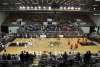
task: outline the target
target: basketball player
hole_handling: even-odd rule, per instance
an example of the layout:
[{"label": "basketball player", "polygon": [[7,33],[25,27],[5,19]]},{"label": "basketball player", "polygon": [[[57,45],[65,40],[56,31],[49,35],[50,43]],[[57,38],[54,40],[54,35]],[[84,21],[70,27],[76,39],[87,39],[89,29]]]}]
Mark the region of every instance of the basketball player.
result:
[{"label": "basketball player", "polygon": [[73,45],[72,46],[71,44],[70,49],[73,49]]},{"label": "basketball player", "polygon": [[80,43],[80,39],[78,39],[77,41],[78,45]]},{"label": "basketball player", "polygon": [[75,43],[75,47],[73,48],[77,49],[78,47],[78,43]]},{"label": "basketball player", "polygon": [[32,46],[32,44],[29,40],[28,45],[28,46]]},{"label": "basketball player", "polygon": [[16,45],[19,46],[19,42],[17,42]]},{"label": "basketball player", "polygon": [[4,49],[4,52],[6,52],[6,49]]},{"label": "basketball player", "polygon": [[25,37],[27,38],[28,37],[26,33]]},{"label": "basketball player", "polygon": [[49,45],[51,47],[55,46],[54,45],[53,42],[50,42]]},{"label": "basketball player", "polygon": [[87,38],[86,40],[85,38],[85,42],[88,42]]},{"label": "basketball player", "polygon": [[68,45],[70,45],[70,41],[68,41]]}]

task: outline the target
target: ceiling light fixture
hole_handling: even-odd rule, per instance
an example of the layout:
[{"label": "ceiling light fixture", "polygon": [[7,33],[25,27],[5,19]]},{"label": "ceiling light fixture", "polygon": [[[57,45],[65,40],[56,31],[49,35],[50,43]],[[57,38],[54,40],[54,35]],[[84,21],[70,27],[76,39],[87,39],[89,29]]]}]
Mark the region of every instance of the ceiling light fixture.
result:
[{"label": "ceiling light fixture", "polygon": [[66,8],[69,10],[72,8],[70,7]]},{"label": "ceiling light fixture", "polygon": [[28,6],[25,8],[28,10],[31,8]]},{"label": "ceiling light fixture", "polygon": [[62,10],[63,8],[61,5],[60,9]]},{"label": "ceiling light fixture", "polygon": [[48,9],[51,10],[51,6],[49,6]]},{"label": "ceiling light fixture", "polygon": [[64,7],[64,10],[66,10],[66,7]]},{"label": "ceiling light fixture", "polygon": [[23,10],[25,10],[25,6],[23,6]]},{"label": "ceiling light fixture", "polygon": [[81,10],[80,6],[79,8],[78,6],[78,10]]},{"label": "ceiling light fixture", "polygon": [[78,8],[75,8],[75,10],[78,10]]},{"label": "ceiling light fixture", "polygon": [[32,11],[33,7],[33,6],[31,6],[30,8]]},{"label": "ceiling light fixture", "polygon": [[74,7],[72,5],[71,10],[74,10]]},{"label": "ceiling light fixture", "polygon": [[22,9],[24,7],[20,6],[19,5],[19,9]]},{"label": "ceiling light fixture", "polygon": [[34,10],[37,10],[37,7],[35,5]]},{"label": "ceiling light fixture", "polygon": [[44,5],[43,9],[45,10],[46,8]]},{"label": "ceiling light fixture", "polygon": [[38,6],[39,11],[41,8],[41,6]]}]

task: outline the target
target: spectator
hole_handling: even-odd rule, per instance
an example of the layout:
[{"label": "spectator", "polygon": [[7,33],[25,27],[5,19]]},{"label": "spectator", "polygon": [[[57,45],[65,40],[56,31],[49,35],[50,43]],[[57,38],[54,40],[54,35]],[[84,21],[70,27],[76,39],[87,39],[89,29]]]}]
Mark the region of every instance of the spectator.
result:
[{"label": "spectator", "polygon": [[33,57],[35,58],[36,57],[36,53],[34,51]]},{"label": "spectator", "polygon": [[79,52],[78,52],[75,57],[75,61],[79,63],[81,62],[81,57]]},{"label": "spectator", "polygon": [[89,64],[91,59],[91,52],[89,51],[88,50],[84,56],[84,63]]},{"label": "spectator", "polygon": [[47,56],[46,51],[44,51],[41,57],[43,59],[47,59]]},{"label": "spectator", "polygon": [[26,55],[25,53],[24,58],[26,62],[30,60],[29,59],[30,57],[28,52],[26,52]]},{"label": "spectator", "polygon": [[11,60],[11,55],[9,53],[7,56],[7,60]]},{"label": "spectator", "polygon": [[20,55],[20,59],[23,64],[25,60],[25,56],[23,50]]},{"label": "spectator", "polygon": [[7,59],[7,55],[5,54],[3,54],[2,57],[3,60],[6,60]]},{"label": "spectator", "polygon": [[68,56],[66,52],[62,55],[62,57],[65,63],[67,62],[68,58]]},{"label": "spectator", "polygon": [[63,61],[63,67],[66,67],[67,66],[68,56],[66,52],[62,55]]}]

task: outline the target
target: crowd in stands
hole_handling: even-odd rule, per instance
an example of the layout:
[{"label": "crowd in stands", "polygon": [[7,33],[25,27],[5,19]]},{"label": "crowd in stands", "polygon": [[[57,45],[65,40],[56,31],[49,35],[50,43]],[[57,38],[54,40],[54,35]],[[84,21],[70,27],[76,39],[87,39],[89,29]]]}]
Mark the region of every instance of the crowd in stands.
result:
[{"label": "crowd in stands", "polygon": [[[33,63],[33,61],[36,56],[35,54],[31,54],[27,52],[23,51],[19,54],[9,54],[5,53],[2,55],[0,55],[0,67],[14,67],[14,65],[18,67],[29,67],[29,65]],[[5,52],[7,51],[5,50],[4,50]]]},{"label": "crowd in stands", "polygon": [[0,34],[0,48],[2,48],[6,47],[5,43],[6,44],[9,42],[14,40],[13,36],[10,36],[9,34],[2,32]]},{"label": "crowd in stands", "polygon": [[21,26],[18,30],[19,33],[34,33],[35,35],[35,33],[39,35],[43,35],[44,34],[48,36],[52,35],[56,36],[57,35],[66,35],[64,36],[68,35],[66,36],[70,35],[69,36],[71,35],[76,36],[83,35],[82,30],[78,27],[70,26],[66,24],[55,24],[57,25],[51,24],[46,25],[40,24],[33,24],[31,25],[27,25]]},{"label": "crowd in stands", "polygon": [[20,55],[18,56],[20,56],[20,60],[22,63],[30,61],[34,61],[33,60],[36,56],[35,52],[34,54],[29,54],[28,52],[22,51]]},{"label": "crowd in stands", "polygon": [[[74,64],[78,65],[76,66],[78,67],[83,64],[84,65],[93,64],[97,62],[97,61],[96,57],[94,58],[94,55],[89,51],[88,51],[83,55],[82,56],[79,52],[76,54],[71,54],[71,51],[68,55],[66,52],[63,54],[55,55],[50,52],[48,55],[44,52],[44,54],[42,54],[40,62],[40,64],[42,67],[46,66],[50,66],[54,67],[58,66],[56,67],[67,67],[68,66],[73,67]],[[99,60],[100,60],[100,55],[95,55],[95,56],[99,56]],[[99,54],[99,52],[97,53]],[[100,62],[100,61],[99,61],[99,62]]]},{"label": "crowd in stands", "polygon": [[[35,54],[31,54],[27,52],[23,51],[19,54],[21,55],[15,54],[9,54],[3,53],[5,54],[0,55],[0,61],[8,61],[10,60],[15,61],[13,60],[18,61],[25,62],[31,60],[37,56]],[[6,52],[6,50],[3,51]]]},{"label": "crowd in stands", "polygon": [[[0,55],[0,67],[15,67],[13,66],[22,67],[29,67],[29,65],[33,63],[33,61],[36,56],[35,54],[31,54],[27,52],[23,51],[19,54],[9,54],[5,53]],[[6,50],[3,51],[6,52]]]},{"label": "crowd in stands", "polygon": [[4,55],[0,55],[0,61],[6,61],[10,60],[14,61],[15,60],[19,60],[19,58],[17,54],[16,55],[6,54],[2,54]]},{"label": "crowd in stands", "polygon": [[65,52],[62,54],[58,54],[56,55],[51,52],[47,53],[45,50],[41,55],[39,55],[34,52],[34,54],[31,54],[27,52],[23,51],[22,51],[20,55],[16,54],[17,55],[7,54],[0,55],[0,65],[2,61],[20,61],[20,63],[25,64],[29,65],[27,64],[33,64],[34,59],[37,59],[38,57],[39,64],[37,64],[41,67],[49,66],[54,67],[68,67],[66,66],[75,67],[73,66],[77,65],[77,67],[80,67],[82,65],[87,65],[85,67],[89,65],[92,65],[94,67],[93,65],[97,64],[95,63],[100,63],[100,52],[99,50],[97,54],[92,54],[91,51],[88,51],[84,54],[80,54],[79,52],[75,54],[74,54],[71,52],[69,52],[69,54],[66,52]]},{"label": "crowd in stands", "polygon": [[1,31],[0,36],[0,47],[1,47],[5,46],[3,45],[6,44],[6,36],[7,38],[6,33],[2,33]]}]

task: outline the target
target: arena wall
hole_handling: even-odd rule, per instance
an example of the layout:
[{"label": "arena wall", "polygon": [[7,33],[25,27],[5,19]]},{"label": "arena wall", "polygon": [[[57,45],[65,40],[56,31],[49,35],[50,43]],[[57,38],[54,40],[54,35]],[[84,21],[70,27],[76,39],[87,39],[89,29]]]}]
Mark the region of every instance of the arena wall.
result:
[{"label": "arena wall", "polygon": [[7,16],[7,14],[3,12],[0,12],[0,32],[1,30],[1,24],[3,23]]}]

